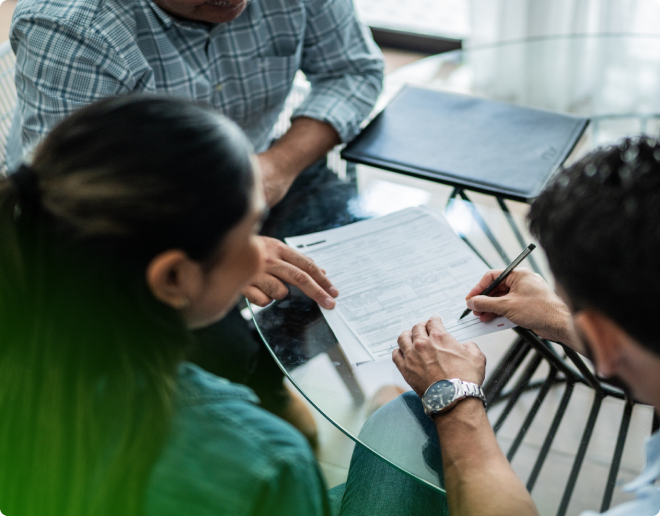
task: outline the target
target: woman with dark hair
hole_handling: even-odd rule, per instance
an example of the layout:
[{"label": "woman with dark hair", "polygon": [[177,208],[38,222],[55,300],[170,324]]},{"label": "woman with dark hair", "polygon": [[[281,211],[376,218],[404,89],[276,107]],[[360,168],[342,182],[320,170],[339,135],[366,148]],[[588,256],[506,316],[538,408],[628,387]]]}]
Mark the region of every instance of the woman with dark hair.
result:
[{"label": "woman with dark hair", "polygon": [[0,510],[11,516],[192,515],[329,514],[328,502],[315,460],[304,438],[287,424],[258,408],[251,390],[211,375],[183,360],[190,329],[207,325],[225,314],[262,264],[262,249],[256,236],[265,206],[248,142],[232,121],[182,100],[133,96],[106,100],[78,111],[55,128],[37,149],[33,162],[0,182]]}]

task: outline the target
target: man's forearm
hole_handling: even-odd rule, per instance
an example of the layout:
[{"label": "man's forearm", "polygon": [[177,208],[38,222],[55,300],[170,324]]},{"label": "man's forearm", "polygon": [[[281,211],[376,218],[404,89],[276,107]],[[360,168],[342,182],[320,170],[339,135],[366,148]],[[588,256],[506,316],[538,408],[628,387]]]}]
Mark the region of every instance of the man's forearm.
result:
[{"label": "man's forearm", "polygon": [[293,119],[290,129],[269,149],[257,156],[262,169],[267,202],[271,207],[279,202],[286,193],[298,175],[309,166],[325,155],[330,150],[340,142],[338,134],[331,125],[311,118],[301,117]]},{"label": "man's forearm", "polygon": [[340,142],[339,136],[332,126],[324,122],[305,117],[300,117],[293,120],[290,128],[274,145],[263,154],[268,156],[277,167],[279,173],[294,179],[306,168],[325,155]]},{"label": "man's forearm", "polygon": [[467,399],[462,401],[448,413],[436,416],[435,420],[440,442],[449,509],[451,516],[539,516],[534,504],[525,487],[513,471],[509,463],[499,447],[481,401],[477,399]]}]

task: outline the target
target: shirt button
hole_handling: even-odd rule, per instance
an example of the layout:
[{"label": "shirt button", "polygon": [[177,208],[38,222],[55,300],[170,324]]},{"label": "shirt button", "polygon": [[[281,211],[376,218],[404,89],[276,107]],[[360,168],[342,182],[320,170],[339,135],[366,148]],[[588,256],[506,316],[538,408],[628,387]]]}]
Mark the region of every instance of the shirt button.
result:
[{"label": "shirt button", "polygon": [[223,90],[224,86],[224,84],[220,83],[215,86],[215,91],[220,92]]}]

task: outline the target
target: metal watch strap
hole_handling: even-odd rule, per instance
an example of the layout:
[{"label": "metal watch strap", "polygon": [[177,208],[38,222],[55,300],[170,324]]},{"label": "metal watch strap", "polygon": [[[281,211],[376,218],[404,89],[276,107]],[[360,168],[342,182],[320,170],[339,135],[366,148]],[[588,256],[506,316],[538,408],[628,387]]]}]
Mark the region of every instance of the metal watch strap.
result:
[{"label": "metal watch strap", "polygon": [[[457,378],[451,378],[453,379],[441,380],[428,387],[422,398],[422,403],[425,413],[432,418],[436,415],[445,413],[452,409],[459,402],[467,397],[475,397],[480,399],[486,409],[486,399],[482,388],[477,384],[469,382],[464,382]],[[443,384],[451,384],[453,387],[453,392],[450,399],[441,399],[447,394],[442,394]]]},{"label": "metal watch strap", "polygon": [[469,382],[460,381],[458,384],[459,391],[457,394],[456,399],[464,397],[476,397],[481,399],[484,404],[484,407],[486,407],[486,398],[484,393],[481,387],[475,383]]}]

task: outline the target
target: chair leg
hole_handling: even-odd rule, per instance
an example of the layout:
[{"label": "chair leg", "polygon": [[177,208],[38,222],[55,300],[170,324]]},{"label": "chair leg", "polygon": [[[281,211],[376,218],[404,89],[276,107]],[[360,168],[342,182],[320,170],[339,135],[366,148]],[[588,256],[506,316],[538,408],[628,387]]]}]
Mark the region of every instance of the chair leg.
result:
[{"label": "chair leg", "polygon": [[493,373],[483,385],[483,390],[489,407],[496,402],[496,400],[499,395],[525,358],[531,349],[528,343],[519,336],[501,360]]},{"label": "chair leg", "polygon": [[594,400],[592,406],[573,465],[557,514],[557,516],[564,516],[566,512],[579,474],[590,440],[604,396],[595,391]]},{"label": "chair leg", "polygon": [[627,399],[624,409],[617,441],[613,458],[600,511],[602,513],[609,509],[623,452],[630,422],[634,403]]},{"label": "chair leg", "polygon": [[457,190],[459,195],[463,200],[467,202],[473,218],[480,227],[502,260],[505,264],[509,264],[511,260],[504,249],[499,242],[488,225],[479,212],[474,204],[462,188]]},{"label": "chair leg", "polygon": [[530,493],[533,489],[542,467],[548,454],[557,431],[565,413],[575,385],[574,381],[568,379],[562,399],[553,419],[551,426],[548,432],[529,478],[526,487]]},{"label": "chair leg", "polygon": [[542,362],[543,358],[540,354],[536,353],[531,359],[515,387],[508,397],[507,405],[499,417],[493,428],[494,433],[496,434],[504,423],[510,412],[534,374]]},{"label": "chair leg", "polygon": [[[497,196],[496,197],[499,205],[506,218],[508,223],[514,234],[518,242],[522,249],[526,248],[527,244],[524,240],[522,235],[503,197]],[[527,259],[533,271],[541,275],[541,271],[533,256],[529,255]]]},{"label": "chair leg", "polygon": [[356,406],[362,405],[366,399],[361,387],[356,379],[351,365],[338,344],[326,350],[326,352],[348,390]]},{"label": "chair leg", "polygon": [[517,451],[532,423],[539,409],[552,386],[556,384],[557,368],[551,367],[549,374],[532,406],[507,453],[507,460],[512,461]]}]

